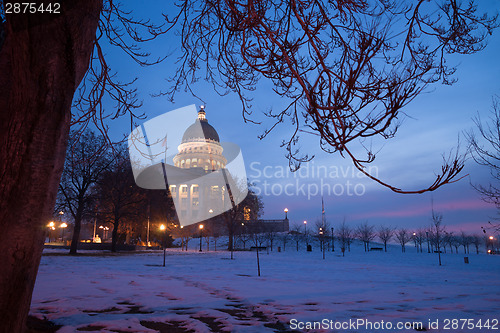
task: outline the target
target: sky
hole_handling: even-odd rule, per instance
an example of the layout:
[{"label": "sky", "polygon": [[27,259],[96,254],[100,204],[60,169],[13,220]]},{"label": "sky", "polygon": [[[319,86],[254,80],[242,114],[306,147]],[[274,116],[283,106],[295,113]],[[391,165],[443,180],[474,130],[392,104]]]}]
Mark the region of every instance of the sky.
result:
[{"label": "sky", "polygon": [[[279,109],[285,102],[274,95],[266,83],[259,85],[253,95],[253,119],[263,122],[259,125],[244,122],[238,97],[231,94],[222,97],[216,94],[209,83],[201,81],[193,85],[197,95],[201,97],[202,101],[183,91],[177,93],[173,104],[164,97],[154,97],[150,95],[169,88],[166,78],[172,75],[175,68],[175,56],[170,56],[161,64],[146,69],[135,65],[118,49],[107,46],[105,52],[112,67],[124,81],[137,76],[138,93],[143,102],[142,111],[151,119],[166,112],[192,104],[205,105],[209,123],[215,127],[222,141],[237,143],[241,147],[248,178],[256,185],[255,190],[263,197],[265,219],[284,218],[284,208],[289,208],[288,217],[292,224],[302,224],[305,219],[311,224],[320,219],[323,199],[326,219],[335,226],[344,221],[355,226],[364,222],[374,225],[384,225],[414,229],[430,225],[432,202],[434,210],[443,214],[445,226],[450,230],[478,233],[496,213],[495,207],[482,201],[470,184],[489,182],[489,171],[468,159],[461,181],[443,187],[434,192],[417,195],[396,194],[364,177],[360,177],[351,164],[340,156],[328,154],[320,150],[317,136],[301,136],[301,151],[316,157],[296,173],[289,172],[284,148],[280,148],[281,141],[287,138],[291,127],[290,123],[281,124],[262,141],[257,137],[272,123],[262,114],[270,108]],[[427,89],[403,110],[408,116],[395,138],[390,140],[365,142],[379,152],[371,170],[383,180],[403,189],[413,190],[429,186],[442,165],[442,155],[450,152],[459,143],[463,152],[467,145],[463,133],[474,128],[472,118],[478,114],[486,118],[491,109],[492,96],[500,94],[498,54],[500,54],[500,28],[490,37],[486,49],[477,54],[451,58],[458,67],[456,75],[458,82],[450,86],[436,84]],[[148,44],[145,48],[154,55],[174,54],[178,47],[175,37],[171,36]],[[160,20],[160,10],[164,2],[150,1],[133,8],[137,16]],[[130,134],[129,120],[125,118],[109,122],[111,136],[117,137]],[[500,0],[488,1],[488,13],[500,10]],[[114,108],[111,103],[105,108]],[[355,149],[361,157],[362,151]]]}]

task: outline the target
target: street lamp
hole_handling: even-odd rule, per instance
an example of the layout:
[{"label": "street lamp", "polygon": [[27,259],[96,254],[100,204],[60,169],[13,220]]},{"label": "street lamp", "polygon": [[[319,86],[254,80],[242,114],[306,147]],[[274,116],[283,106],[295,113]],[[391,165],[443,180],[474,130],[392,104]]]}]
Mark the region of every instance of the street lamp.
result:
[{"label": "street lamp", "polygon": [[68,225],[66,223],[62,223],[60,226],[61,229],[62,227],[62,241],[64,245],[64,233],[65,227],[66,229]]},{"label": "street lamp", "polygon": [[323,234],[324,236],[323,230],[320,226],[319,230],[319,234],[321,238],[321,242],[323,255],[323,259],[325,259],[325,246],[324,239]]},{"label": "street lamp", "polygon": [[289,219],[287,218],[288,208],[286,208],[284,209],[285,215],[285,220]]},{"label": "street lamp", "polygon": [[163,267],[165,267],[165,263],[166,249],[165,242],[166,244],[166,226],[163,224],[161,224],[159,229],[164,233],[163,238]]},{"label": "street lamp", "polygon": [[61,225],[62,219],[62,215],[64,215],[64,213],[62,210],[58,212],[59,218],[59,222]]},{"label": "street lamp", "polygon": [[308,245],[307,232],[307,221],[304,221],[305,231],[304,236],[305,234],[306,241],[306,245]]},{"label": "street lamp", "polygon": [[103,242],[106,238],[107,240],[107,232],[109,229],[109,227],[105,227],[101,225],[102,226],[98,226],[100,227],[98,228],[103,230]]},{"label": "street lamp", "polygon": [[54,226],[55,224],[52,220],[47,226],[49,229],[49,244],[51,240],[51,230],[54,230]]},{"label": "street lamp", "polygon": [[416,232],[413,232],[413,236],[416,249],[417,249],[417,253],[418,253],[417,240],[416,236]]},{"label": "street lamp", "polygon": [[200,245],[199,252],[202,252],[202,233],[204,226],[205,225],[201,224],[199,225],[200,233]]}]

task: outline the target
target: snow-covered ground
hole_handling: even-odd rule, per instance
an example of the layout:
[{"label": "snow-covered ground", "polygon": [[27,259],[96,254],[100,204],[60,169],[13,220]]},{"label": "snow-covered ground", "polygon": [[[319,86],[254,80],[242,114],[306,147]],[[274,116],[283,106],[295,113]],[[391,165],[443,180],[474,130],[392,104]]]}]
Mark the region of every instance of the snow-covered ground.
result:
[{"label": "snow-covered ground", "polygon": [[[409,246],[405,254],[392,245],[389,252],[362,252],[358,246],[344,257],[337,253],[327,252],[325,261],[319,251],[308,253],[303,250],[298,253],[291,243],[284,252],[260,253],[262,277],[257,277],[256,252],[235,252],[235,260],[229,260],[229,252],[167,251],[166,267],[161,267],[163,256],[161,251],[137,254],[103,254],[96,253],[75,257],[54,254],[55,250],[47,251],[42,259],[32,302],[31,315],[49,320],[63,326],[58,332],[92,331],[111,332],[264,332],[303,331],[315,322],[322,322],[324,328],[309,330],[316,332],[416,332],[415,328],[405,330],[396,328],[399,322],[423,322],[424,330],[432,332],[500,332],[500,326],[479,329],[478,322],[482,325],[489,319],[490,326],[498,321],[500,312],[500,256],[469,254],[470,264],[464,264],[464,254],[443,254],[443,266],[439,267],[436,254],[418,253]],[[429,328],[429,320],[435,325],[437,319],[439,328]],[[352,323],[362,324],[355,329]],[[448,319],[448,329],[444,329]],[[386,329],[390,323],[392,330]]]}]

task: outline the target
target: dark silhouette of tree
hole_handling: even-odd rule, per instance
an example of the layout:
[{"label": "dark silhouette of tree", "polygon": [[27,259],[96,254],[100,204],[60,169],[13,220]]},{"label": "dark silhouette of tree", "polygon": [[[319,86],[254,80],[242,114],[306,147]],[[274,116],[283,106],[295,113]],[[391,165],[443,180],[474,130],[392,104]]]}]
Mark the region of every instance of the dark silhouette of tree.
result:
[{"label": "dark silhouette of tree", "polygon": [[281,233],[280,237],[283,247],[283,251],[286,251],[286,245],[288,241],[289,241],[291,237],[290,232],[284,232],[282,233]]},{"label": "dark silhouette of tree", "polygon": [[91,189],[113,161],[104,137],[97,135],[91,131],[86,131],[80,134],[73,131],[70,136],[64,169],[59,187],[58,203],[58,207],[69,213],[73,217],[74,227],[70,251],[70,254],[77,254],[77,246],[80,240],[81,223],[84,217],[89,217],[92,212],[95,214],[95,206],[97,202],[96,192]]},{"label": "dark silhouette of tree", "polygon": [[231,259],[233,259],[234,243],[234,238],[243,221],[245,221],[245,214],[250,214],[250,221],[256,221],[263,212],[263,208],[264,206],[261,197],[255,194],[249,183],[247,196],[241,202],[231,209],[221,214],[222,219],[229,237],[228,250],[231,251]]},{"label": "dark silhouette of tree", "polygon": [[395,232],[395,236],[400,244],[402,249],[402,252],[406,252],[406,245],[410,240],[410,235],[407,229],[403,228],[401,228]]},{"label": "dark silhouette of tree", "polygon": [[[439,266],[443,265],[442,264],[441,259],[441,248],[443,241],[443,235],[445,234],[445,230],[443,225],[442,224],[443,217],[442,214],[435,212],[433,208],[432,213],[432,236],[433,242],[435,245],[439,260]],[[457,254],[458,252],[458,247],[457,249]]]},{"label": "dark silhouette of tree", "polygon": [[[108,129],[104,119],[128,114],[132,123],[137,117],[134,113],[139,105],[133,87],[127,83],[120,83],[109,67],[101,47],[106,41],[120,48],[140,64],[146,64],[150,58],[148,53],[142,51],[138,44],[156,37],[165,31],[150,22],[133,19],[130,13],[123,10],[115,0],[61,0],[60,14],[40,13],[26,15],[5,13],[4,6],[12,0],[0,2],[0,122],[0,222],[3,232],[0,238],[0,260],[2,267],[0,274],[0,331],[21,332],[25,324],[46,233],[45,225],[51,218],[63,169],[70,124],[83,129],[93,122],[103,133]],[[105,99],[116,101],[116,107],[105,110],[101,102]],[[12,209],[12,203],[16,203],[16,210]]]},{"label": "dark silhouette of tree", "polygon": [[394,234],[394,230],[393,228],[381,226],[378,231],[377,235],[379,238],[383,243],[385,252],[387,252],[387,243],[390,241]]},{"label": "dark silhouette of tree", "polygon": [[424,229],[420,228],[421,229],[416,230],[415,235],[415,237],[414,235],[417,245],[417,249],[421,252],[419,253],[423,253],[423,243],[425,242],[426,238],[426,233]]},{"label": "dark silhouette of tree", "polygon": [[147,204],[147,199],[146,192],[138,188],[135,184],[130,163],[125,150],[119,149],[119,154],[106,172],[102,173],[96,190],[99,196],[99,201],[100,215],[102,219],[113,226],[112,231],[112,240],[111,251],[115,253],[117,249],[118,235],[120,229],[126,229],[122,224],[133,222],[138,219],[146,220]]},{"label": "dark silhouette of tree", "polygon": [[278,233],[275,231],[271,229],[269,229],[265,231],[265,235],[264,235],[267,242],[267,244],[271,251],[273,251],[273,246],[274,242],[278,237]]},{"label": "dark silhouette of tree", "polygon": [[476,250],[476,254],[479,254],[479,248],[482,242],[482,240],[480,236],[476,234],[473,234],[471,238],[471,242],[474,246]]},{"label": "dark silhouette of tree", "polygon": [[250,239],[252,243],[255,248],[256,253],[257,267],[258,274],[259,278],[261,276],[260,261],[260,255],[259,257],[260,248],[263,247],[264,242],[266,239],[265,232],[264,234],[263,224],[256,221],[253,223],[248,223],[247,230],[248,234],[250,235]]},{"label": "dark silhouette of tree", "polygon": [[344,220],[340,226],[337,230],[337,234],[339,239],[341,243],[343,255],[343,257],[346,249],[350,252],[350,244],[352,243],[353,237],[353,231],[350,226],[346,223],[345,218]]},{"label": "dark silhouette of tree", "polygon": [[374,226],[372,226],[368,225],[368,222],[364,222],[364,223],[358,226],[356,230],[356,234],[359,240],[363,241],[365,253],[366,252],[370,251],[369,244],[373,239],[374,239],[376,235],[375,231]]},{"label": "dark silhouette of tree", "polygon": [[281,123],[289,120],[292,125],[291,135],[283,143],[292,170],[296,170],[302,162],[311,160],[313,156],[304,155],[298,150],[300,133],[311,133],[319,137],[320,148],[329,153],[337,153],[349,159],[358,170],[376,182],[398,193],[420,193],[434,190],[445,184],[457,181],[464,164],[464,157],[450,153],[433,183],[425,189],[408,191],[395,187],[367,172],[366,165],[374,161],[376,155],[369,149],[365,158],[356,156],[351,149],[352,142],[371,137],[391,138],[396,134],[404,108],[429,85],[438,82],[453,84],[455,67],[449,65],[449,55],[475,53],[485,48],[487,35],[497,26],[496,15],[491,17],[477,13],[477,6],[472,2],[463,3],[453,0],[440,3],[433,1],[320,1],[312,0],[271,2],[267,1],[223,1],[182,0],[177,14],[167,16],[171,28],[178,26],[182,48],[178,61],[179,67],[171,80],[174,84],[165,94],[173,99],[176,91],[182,88],[193,91],[191,84],[203,76],[221,95],[233,90],[240,97],[243,116],[250,121],[251,93],[262,79],[270,82],[278,96],[285,98],[289,104],[283,109],[269,111],[267,115],[276,122],[261,135],[262,139]]},{"label": "dark silhouette of tree", "polygon": [[296,250],[298,253],[299,249],[299,244],[303,238],[303,232],[304,227],[302,225],[298,224],[293,226],[291,233],[293,241],[295,241],[296,245]]},{"label": "dark silhouette of tree", "polygon": [[[479,115],[474,118],[474,122],[478,133],[471,131],[466,134],[469,143],[469,147],[472,156],[475,162],[480,165],[488,168],[493,181],[487,185],[475,184],[471,184],[480,195],[482,199],[486,202],[494,204],[500,210],[500,99],[497,95],[493,97],[491,114],[487,122],[483,122]],[[492,229],[497,232],[500,231],[500,224],[489,222],[489,226],[486,229]],[[486,231],[483,227],[483,230],[486,234]]]}]

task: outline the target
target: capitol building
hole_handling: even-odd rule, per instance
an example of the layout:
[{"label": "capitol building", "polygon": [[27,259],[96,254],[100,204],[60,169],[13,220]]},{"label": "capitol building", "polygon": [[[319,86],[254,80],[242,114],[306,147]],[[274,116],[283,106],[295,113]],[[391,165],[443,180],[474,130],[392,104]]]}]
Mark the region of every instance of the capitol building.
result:
[{"label": "capitol building", "polygon": [[219,136],[217,132],[209,123],[203,105],[199,111],[194,123],[186,129],[183,135],[181,143],[178,147],[178,152],[173,158],[174,167],[184,170],[192,175],[192,179],[182,184],[169,185],[170,192],[178,213],[180,219],[193,221],[200,220],[201,216],[215,216],[220,209],[219,208],[225,206],[223,202],[229,199],[225,183],[221,184],[217,176],[226,166],[227,160],[223,153],[224,150],[220,142]]}]

